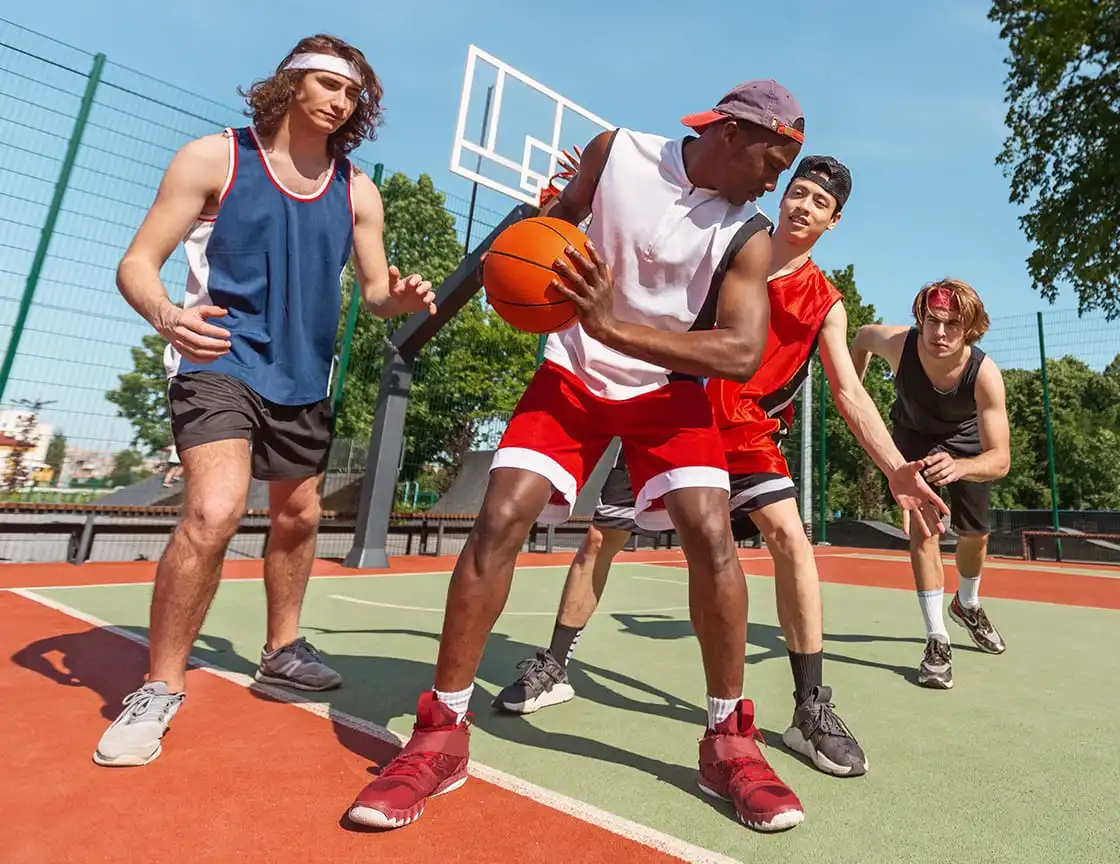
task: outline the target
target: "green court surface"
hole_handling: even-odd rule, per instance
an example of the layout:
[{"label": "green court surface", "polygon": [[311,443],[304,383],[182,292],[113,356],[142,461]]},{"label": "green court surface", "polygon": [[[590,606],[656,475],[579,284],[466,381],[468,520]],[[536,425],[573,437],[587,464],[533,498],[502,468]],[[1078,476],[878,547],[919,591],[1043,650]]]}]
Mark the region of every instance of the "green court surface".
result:
[{"label": "green court surface", "polygon": [[[697,741],[704,723],[704,679],[688,616],[685,570],[668,566],[620,563],[614,569],[601,609],[581,638],[570,672],[577,699],[525,718],[495,714],[490,698],[517,675],[516,664],[548,640],[565,567],[524,568],[518,572],[506,610],[489,641],[473,700],[472,758],[482,763],[740,861],[793,862],[1095,862],[1120,861],[1120,753],[1110,733],[1120,712],[1115,659],[1120,655],[1120,612],[989,598],[984,605],[1010,646],[1003,657],[981,655],[953,623],[955,689],[927,691],[913,683],[924,644],[920,614],[913,592],[825,584],[825,682],[833,687],[838,711],[865,747],[872,767],[863,778],[839,779],[820,774],[779,743],[791,712],[791,676],[775,614],[772,579],[749,577],[751,603],[746,694],[755,700],[772,765],[799,794],[807,812],[805,824],[781,835],[759,835],[738,824],[729,806],[702,796],[695,786]],[[304,631],[344,676],[344,688],[312,698],[408,736],[419,691],[431,686],[448,573],[312,579],[303,613]],[[201,661],[251,675],[264,638],[264,592],[260,580],[224,581],[194,653]],[[150,585],[43,590],[42,595],[145,636]]]}]

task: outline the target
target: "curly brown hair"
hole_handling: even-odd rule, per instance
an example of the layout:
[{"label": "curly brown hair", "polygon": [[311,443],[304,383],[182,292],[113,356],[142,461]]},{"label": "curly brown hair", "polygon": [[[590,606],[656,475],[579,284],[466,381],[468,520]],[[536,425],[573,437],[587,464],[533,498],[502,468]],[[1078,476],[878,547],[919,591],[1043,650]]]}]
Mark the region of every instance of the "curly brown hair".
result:
[{"label": "curly brown hair", "polygon": [[284,70],[285,64],[295,55],[305,53],[322,53],[339,57],[357,66],[362,79],[362,90],[353,113],[343,126],[328,137],[328,148],[332,157],[337,158],[345,156],[357,148],[363,139],[373,141],[376,136],[376,127],[381,124],[383,111],[381,105],[384,89],[379,79],[361,51],[338,38],[323,33],[302,39],[278,65],[274,74],[265,79],[254,82],[247,91],[238,87],[239,94],[245,98],[249,106],[246,115],[250,116],[259,134],[266,138],[276,133],[290,106],[295,86],[309,70]]},{"label": "curly brown hair", "polygon": [[928,295],[933,289],[946,288],[952,292],[959,306],[962,327],[966,344],[971,345],[979,341],[989,331],[990,319],[982,301],[971,285],[959,279],[947,278],[925,285],[919,292],[912,305],[912,312],[919,328],[923,325],[928,309],[926,304]]}]

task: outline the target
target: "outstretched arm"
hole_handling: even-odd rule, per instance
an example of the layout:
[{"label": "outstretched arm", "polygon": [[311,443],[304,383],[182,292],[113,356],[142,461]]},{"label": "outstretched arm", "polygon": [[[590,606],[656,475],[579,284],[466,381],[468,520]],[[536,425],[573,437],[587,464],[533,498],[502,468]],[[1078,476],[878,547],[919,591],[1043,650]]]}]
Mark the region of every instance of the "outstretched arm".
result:
[{"label": "outstretched arm", "polygon": [[765,229],[756,232],[735,256],[728,268],[720,289],[715,328],[683,332],[672,332],[618,320],[613,313],[611,302],[613,283],[609,268],[589,243],[591,263],[574,250],[568,251],[573,263],[560,261],[553,266],[574,285],[574,290],[558,280],[555,287],[573,299],[580,311],[581,324],[589,335],[619,352],[684,374],[702,377],[718,377],[740,382],[748,381],[758,368],[766,345],[770,310],[767,283],[772,257],[770,236]]},{"label": "outstretched arm", "polygon": [[909,328],[902,326],[874,325],[860,326],[851,347],[851,360],[859,381],[863,381],[872,356],[880,356],[887,360],[893,372],[897,370]]},{"label": "outstretched arm", "polygon": [[432,314],[436,312],[435,295],[431,283],[418,274],[402,277],[396,267],[388,265],[383,245],[384,211],[379,189],[365,173],[354,167],[351,182],[351,190],[354,219],[352,260],[355,276],[365,307],[377,317],[384,318],[425,310]]},{"label": "outstretched arm", "polygon": [[836,302],[826,317],[819,335],[821,363],[828,379],[837,408],[859,443],[889,480],[892,494],[905,511],[918,511],[922,516],[923,534],[940,531],[941,515],[949,512],[941,497],[920,477],[922,462],[908,463],[897,448],[874,402],[863,386],[847,349],[847,315],[842,303]]}]

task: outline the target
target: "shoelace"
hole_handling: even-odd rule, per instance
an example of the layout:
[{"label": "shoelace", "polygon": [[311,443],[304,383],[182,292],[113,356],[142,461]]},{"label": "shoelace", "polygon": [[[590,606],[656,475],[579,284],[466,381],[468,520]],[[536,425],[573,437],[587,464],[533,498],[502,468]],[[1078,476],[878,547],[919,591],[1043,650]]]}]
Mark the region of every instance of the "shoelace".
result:
[{"label": "shoelace", "polygon": [[851,732],[839,716],[834,712],[834,703],[819,703],[813,707],[811,718],[812,731],[818,731],[824,734],[846,738],[853,738]]},{"label": "shoelace", "polygon": [[936,660],[947,662],[950,660],[950,650],[948,644],[936,639],[931,639],[927,645],[925,656],[925,661]]},{"label": "shoelace", "polygon": [[304,660],[309,659],[318,663],[322,663],[322,655],[315,647],[301,637],[290,646],[290,650],[296,655],[297,659]]},{"label": "shoelace", "polygon": [[130,709],[126,716],[126,722],[132,722],[143,718],[157,697],[164,700],[160,713],[160,717],[164,716],[176,700],[176,696],[164,696],[142,688],[127,695],[122,701],[123,706]]},{"label": "shoelace", "polygon": [[420,752],[415,752],[399,756],[392,760],[378,775],[378,779],[384,779],[398,777],[408,777],[412,778],[419,777],[424,769],[431,771],[431,764],[434,756],[438,757],[439,754]]},{"label": "shoelace", "polygon": [[973,610],[977,625],[977,629],[989,634],[994,630],[982,606],[978,607]]},{"label": "shoelace", "polygon": [[550,665],[539,657],[535,657],[518,662],[517,669],[526,669],[519,679],[528,685],[535,686],[548,683],[556,678],[550,671]]}]

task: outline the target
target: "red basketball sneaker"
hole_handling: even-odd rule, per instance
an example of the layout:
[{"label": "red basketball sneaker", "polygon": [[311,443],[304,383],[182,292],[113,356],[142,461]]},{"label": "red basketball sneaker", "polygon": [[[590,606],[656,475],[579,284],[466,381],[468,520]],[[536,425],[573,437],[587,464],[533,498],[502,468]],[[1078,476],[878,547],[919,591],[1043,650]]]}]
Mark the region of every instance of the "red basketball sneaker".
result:
[{"label": "red basketball sneaker", "polygon": [[457,724],[457,713],[436,700],[434,690],[421,695],[418,701],[417,718],[412,737],[394,759],[383,768],[379,775],[362,790],[349,810],[349,817],[354,823],[377,828],[398,828],[417,820],[423,812],[427,799],[455,790],[466,782],[469,753],[469,714]]},{"label": "red basketball sneaker", "polygon": [[773,832],[793,828],[804,820],[804,810],[795,793],[781,781],[767,762],[755,740],[764,741],[754,723],[754,706],[750,700],[742,699],[731,714],[713,730],[707,730],[699,745],[700,789],[709,795],[733,802],[740,820],[749,827],[759,831]]}]

